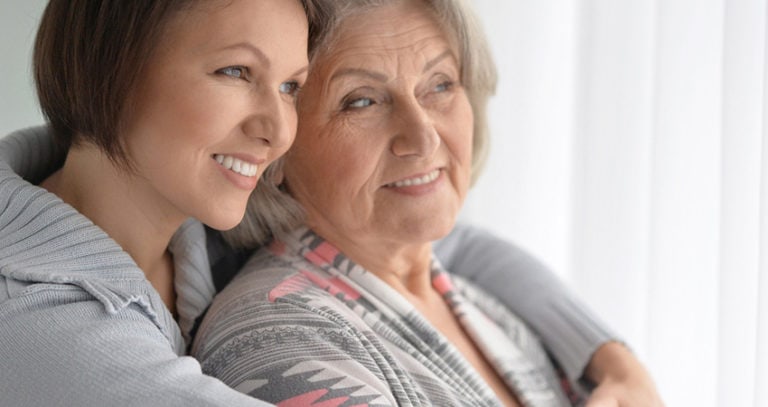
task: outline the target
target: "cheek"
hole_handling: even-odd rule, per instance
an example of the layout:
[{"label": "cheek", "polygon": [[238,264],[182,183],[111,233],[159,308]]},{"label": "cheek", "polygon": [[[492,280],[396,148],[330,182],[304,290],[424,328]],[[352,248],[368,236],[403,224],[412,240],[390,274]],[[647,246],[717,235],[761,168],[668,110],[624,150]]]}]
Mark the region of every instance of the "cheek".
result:
[{"label": "cheek", "polygon": [[182,97],[172,98],[161,96],[144,106],[135,127],[136,140],[145,145],[152,145],[156,148],[177,148],[186,149],[204,142],[216,133],[210,130],[220,119],[216,113],[216,109],[207,108],[199,99],[194,99],[181,95],[176,95]]},{"label": "cheek", "polygon": [[358,149],[352,148],[344,143],[334,143],[321,151],[317,151],[312,154],[316,157],[314,160],[315,165],[306,167],[306,171],[311,174],[321,183],[326,185],[325,190],[330,191],[336,190],[339,191],[355,189],[365,182],[366,175],[370,173],[370,169],[373,158],[363,153]]},{"label": "cheek", "polygon": [[223,129],[215,130],[220,127],[229,127],[247,114],[250,100],[246,90],[239,88],[222,85],[212,85],[209,78],[199,78],[186,70],[182,70],[175,75],[167,73],[163,82],[151,90],[151,97],[148,101],[156,115],[164,115],[166,127],[175,127],[164,129],[179,137],[204,137],[207,132],[209,137],[215,137]]},{"label": "cheek", "polygon": [[230,97],[228,101],[212,93],[199,92],[192,94],[185,94],[173,101],[168,101],[173,107],[167,109],[168,113],[173,115],[171,120],[176,128],[178,137],[204,140],[212,138],[221,137],[220,132],[228,130],[221,125],[231,126],[236,120],[239,108],[235,97]]},{"label": "cheek", "polygon": [[464,159],[469,161],[468,163],[471,167],[472,155],[473,157],[474,131],[474,117],[473,110],[466,97],[464,94],[462,105],[460,109],[461,113],[456,115],[457,120],[456,127],[458,131],[462,146],[462,150],[464,154]]},{"label": "cheek", "polygon": [[298,129],[298,115],[294,107],[289,107],[286,120],[287,128],[289,139],[286,147],[286,151],[292,146],[295,141]]},{"label": "cheek", "polygon": [[288,172],[290,167],[300,169],[304,177],[321,179],[325,176],[334,176],[346,170],[357,157],[350,141],[355,139],[346,126],[339,124],[337,120],[324,118],[319,114],[306,114],[300,117],[301,121],[299,131],[291,148],[286,156],[286,168]]},{"label": "cheek", "polygon": [[310,146],[297,144],[297,148],[288,153],[285,170],[286,179],[289,185],[295,186],[294,192],[304,196],[295,196],[301,201],[305,201],[312,206],[323,206],[327,210],[334,211],[340,208],[347,208],[358,199],[361,189],[366,188],[369,178],[372,158],[362,155],[355,149],[351,149],[348,143],[344,143],[329,138],[328,145],[316,145]]},{"label": "cheek", "polygon": [[443,131],[447,135],[444,140],[454,156],[459,160],[462,165],[471,166],[473,147],[474,124],[473,115],[471,108],[468,104],[456,106],[445,113],[437,122],[441,123]]},{"label": "cheek", "polygon": [[322,197],[324,201],[350,201],[369,189],[377,168],[381,161],[382,147],[375,144],[375,133],[370,133],[348,118],[332,117],[319,117],[304,111],[300,116],[300,128],[295,143],[286,156],[285,174],[290,184],[301,183],[305,194],[311,199]]}]

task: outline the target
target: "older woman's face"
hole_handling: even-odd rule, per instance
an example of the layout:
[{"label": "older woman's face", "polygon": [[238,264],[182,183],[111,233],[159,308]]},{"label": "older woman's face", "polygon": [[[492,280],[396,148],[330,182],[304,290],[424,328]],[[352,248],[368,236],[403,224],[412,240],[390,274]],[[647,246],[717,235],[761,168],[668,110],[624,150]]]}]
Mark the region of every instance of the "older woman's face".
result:
[{"label": "older woman's face", "polygon": [[306,209],[310,226],[332,241],[351,239],[361,244],[379,241],[424,243],[444,235],[452,228],[468,189],[470,177],[473,123],[472,110],[460,80],[461,69],[457,50],[427,9],[413,2],[398,2],[349,19],[341,28],[331,50],[319,56],[300,98],[298,138],[286,157],[285,176],[291,193]]}]

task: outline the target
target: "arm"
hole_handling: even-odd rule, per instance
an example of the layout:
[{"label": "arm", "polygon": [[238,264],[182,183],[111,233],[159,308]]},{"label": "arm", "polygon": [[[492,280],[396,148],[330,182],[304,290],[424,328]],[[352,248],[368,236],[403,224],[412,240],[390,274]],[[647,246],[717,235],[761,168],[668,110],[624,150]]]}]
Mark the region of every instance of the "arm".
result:
[{"label": "arm", "polygon": [[616,342],[610,342],[601,346],[594,355],[586,371],[586,375],[598,384],[585,406],[589,407],[664,407],[663,403],[648,372],[627,348]]},{"label": "arm", "polygon": [[542,341],[561,365],[570,379],[575,380],[585,377],[598,385],[589,400],[587,406],[662,406],[661,402],[649,374],[632,353],[623,345],[615,341],[616,336],[544,266],[519,248],[481,229],[464,225],[458,225],[450,235],[436,244],[435,249],[443,265],[451,271],[468,279],[494,295],[533,328],[539,335]]},{"label": "arm", "polygon": [[435,251],[446,268],[478,285],[495,296],[533,328],[539,335],[546,348],[550,350],[571,380],[577,380],[582,376],[590,359],[599,346],[616,337],[586,306],[575,297],[554,274],[538,261],[519,248],[481,229],[464,225],[457,225],[450,235],[436,244]]},{"label": "arm", "polygon": [[173,350],[170,342],[137,306],[131,306],[113,315],[107,314],[102,304],[78,287],[67,285],[38,284],[28,285],[0,277],[0,405],[131,405],[154,406],[265,406],[269,405],[234,391],[216,379],[203,375],[197,361],[190,357],[179,357]]}]

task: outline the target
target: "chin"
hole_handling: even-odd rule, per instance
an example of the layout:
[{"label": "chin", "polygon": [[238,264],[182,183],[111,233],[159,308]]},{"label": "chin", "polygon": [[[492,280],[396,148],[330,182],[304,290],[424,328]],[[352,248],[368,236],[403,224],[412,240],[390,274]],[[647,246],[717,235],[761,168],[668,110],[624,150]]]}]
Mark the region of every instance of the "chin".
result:
[{"label": "chin", "polygon": [[448,235],[453,228],[455,221],[448,222],[442,220],[428,223],[415,223],[408,227],[402,229],[406,231],[406,235],[410,238],[422,242],[429,242],[438,240]]},{"label": "chin", "polygon": [[226,231],[232,229],[242,222],[245,212],[245,208],[244,210],[231,213],[231,216],[222,216],[227,213],[224,211],[219,211],[213,216],[202,218],[197,218],[204,224],[214,229],[221,231]]}]

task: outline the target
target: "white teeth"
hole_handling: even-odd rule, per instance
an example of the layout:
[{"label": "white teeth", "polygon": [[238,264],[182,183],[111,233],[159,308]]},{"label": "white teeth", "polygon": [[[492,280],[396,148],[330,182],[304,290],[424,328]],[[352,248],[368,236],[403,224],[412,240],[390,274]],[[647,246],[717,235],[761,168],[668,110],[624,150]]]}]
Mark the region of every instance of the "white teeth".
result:
[{"label": "white teeth", "polygon": [[221,165],[225,168],[232,171],[244,176],[249,177],[255,176],[258,171],[258,165],[245,162],[239,159],[230,156],[226,156],[221,154],[215,154],[213,158]]},{"label": "white teeth", "polygon": [[421,177],[417,177],[415,178],[398,181],[387,185],[387,187],[404,187],[421,185],[433,182],[439,176],[440,170],[433,170],[433,171]]}]

